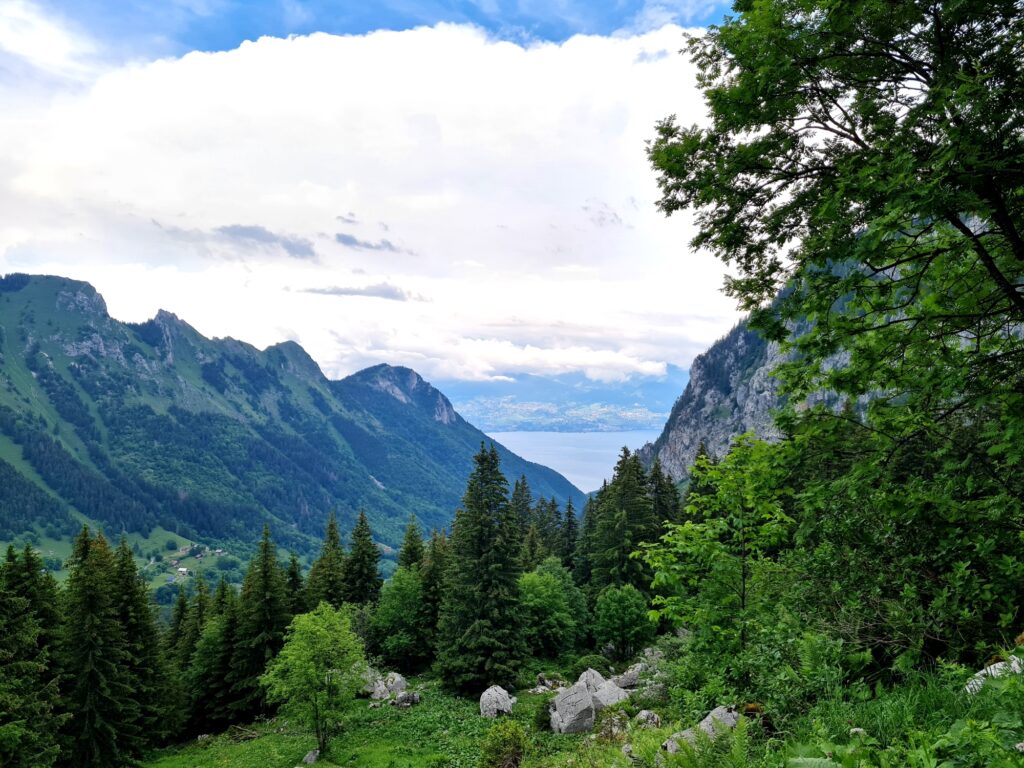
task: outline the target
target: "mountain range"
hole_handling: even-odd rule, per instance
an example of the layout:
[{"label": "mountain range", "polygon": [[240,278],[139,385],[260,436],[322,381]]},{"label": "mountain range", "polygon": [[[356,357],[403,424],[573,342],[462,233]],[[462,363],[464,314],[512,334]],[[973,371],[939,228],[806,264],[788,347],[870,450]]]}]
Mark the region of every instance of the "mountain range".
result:
[{"label": "mountain range", "polygon": [[[267,522],[281,545],[306,553],[316,545],[330,509],[336,511],[343,529],[351,528],[360,509],[365,509],[380,544],[397,546],[410,513],[427,529],[448,525],[460,500],[474,455],[489,438],[458,414],[446,397],[411,369],[379,365],[336,381],[328,380],[313,359],[294,341],[259,349],[235,339],[207,339],[172,313],[161,311],[152,319],[135,325],[110,318],[103,299],[90,284],[59,277],[15,274],[0,278],[0,540],[9,540],[30,529],[55,537],[68,535],[86,519],[112,533],[161,527],[203,540],[251,544]],[[511,480],[525,474],[535,495],[581,501],[583,493],[555,471],[525,460],[498,445],[503,470]]]}]

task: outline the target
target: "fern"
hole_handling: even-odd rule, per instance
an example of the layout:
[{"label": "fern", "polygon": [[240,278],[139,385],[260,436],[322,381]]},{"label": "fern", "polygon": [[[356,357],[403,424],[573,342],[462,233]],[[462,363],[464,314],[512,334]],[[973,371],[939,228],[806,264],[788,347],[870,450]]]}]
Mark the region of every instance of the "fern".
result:
[{"label": "fern", "polygon": [[841,764],[834,761],[828,758],[810,757],[799,757],[795,758],[790,758],[787,762],[787,768],[834,768],[841,767]]}]

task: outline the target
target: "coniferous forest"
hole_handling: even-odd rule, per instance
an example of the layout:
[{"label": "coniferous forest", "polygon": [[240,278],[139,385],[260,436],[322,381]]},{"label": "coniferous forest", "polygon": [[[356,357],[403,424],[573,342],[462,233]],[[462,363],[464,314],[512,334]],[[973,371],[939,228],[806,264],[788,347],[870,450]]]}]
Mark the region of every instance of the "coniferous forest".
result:
[{"label": "coniferous forest", "polygon": [[[427,529],[410,513],[393,573],[384,581],[371,512],[341,525],[332,513],[309,568],[263,530],[239,587],[200,580],[161,615],[139,574],[129,543],[82,527],[59,585],[31,546],[8,549],[0,574],[0,766],[292,766],[307,758],[327,765],[541,767],[1009,768],[1024,765],[1024,7],[1019,2],[760,2],[737,2],[721,24],[687,41],[709,115],[700,125],[675,115],[659,122],[647,149],[665,215],[689,210],[699,225],[691,247],[715,254],[730,268],[726,290],[746,313],[757,355],[771,347],[780,389],[771,439],[740,433],[721,454],[702,446],[684,478],[672,478],[655,455],[624,449],[599,492],[566,502],[534,494],[525,475],[509,484],[496,446],[481,443],[450,525]],[[12,483],[0,487],[17,522],[52,500]],[[731,379],[726,367],[713,371],[718,389]]]}]

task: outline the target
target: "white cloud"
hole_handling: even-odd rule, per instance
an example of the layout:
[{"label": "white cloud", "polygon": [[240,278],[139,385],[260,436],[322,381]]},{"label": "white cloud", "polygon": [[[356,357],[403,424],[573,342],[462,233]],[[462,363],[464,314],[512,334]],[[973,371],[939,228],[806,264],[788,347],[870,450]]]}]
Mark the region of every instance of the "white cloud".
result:
[{"label": "white cloud", "polygon": [[19,61],[53,76],[81,79],[97,73],[94,58],[98,52],[95,43],[85,35],[75,31],[67,23],[48,14],[35,4],[26,0],[0,0],[0,55]]},{"label": "white cloud", "polygon": [[[711,256],[687,253],[692,227],[684,215],[666,219],[653,208],[659,192],[643,151],[656,120],[672,112],[690,122],[704,113],[691,65],[676,54],[683,30],[672,25],[639,36],[577,36],[561,44],[514,45],[469,26],[440,25],[430,28],[341,37],[324,34],[244,43],[238,50],[126,65],[103,73],[83,93],[54,95],[44,111],[0,115],[0,271],[50,271],[90,280],[105,295],[114,316],[137,321],[167,307],[209,335],[228,335],[264,345],[279,341],[286,327],[333,376],[379,361],[408,364],[433,377],[489,378],[518,371],[579,372],[604,380],[661,372],[667,362],[683,365],[736,321],[732,303],[720,295],[723,269]],[[369,297],[352,300],[288,290],[289,286],[327,286]],[[374,301],[385,293],[431,301]]]}]

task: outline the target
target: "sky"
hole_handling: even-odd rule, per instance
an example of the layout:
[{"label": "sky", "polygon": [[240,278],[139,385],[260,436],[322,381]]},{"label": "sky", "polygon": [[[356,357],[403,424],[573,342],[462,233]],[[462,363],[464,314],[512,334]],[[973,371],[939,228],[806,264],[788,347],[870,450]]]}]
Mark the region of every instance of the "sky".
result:
[{"label": "sky", "polygon": [[666,218],[655,207],[659,192],[644,150],[658,120],[674,113],[686,124],[705,119],[692,65],[679,53],[685,34],[722,18],[723,3],[658,0],[632,2],[395,0],[382,3],[215,0],[86,0],[57,3],[0,1],[0,271],[58,274],[90,281],[104,296],[114,318],[139,322],[166,308],[209,336],[231,336],[263,347],[289,338],[302,344],[332,378],[382,362],[411,366],[431,381],[494,382],[522,376],[581,376],[613,386],[683,368],[739,319],[733,302],[720,293],[725,268],[710,255],[690,251],[693,223],[686,213]]}]

